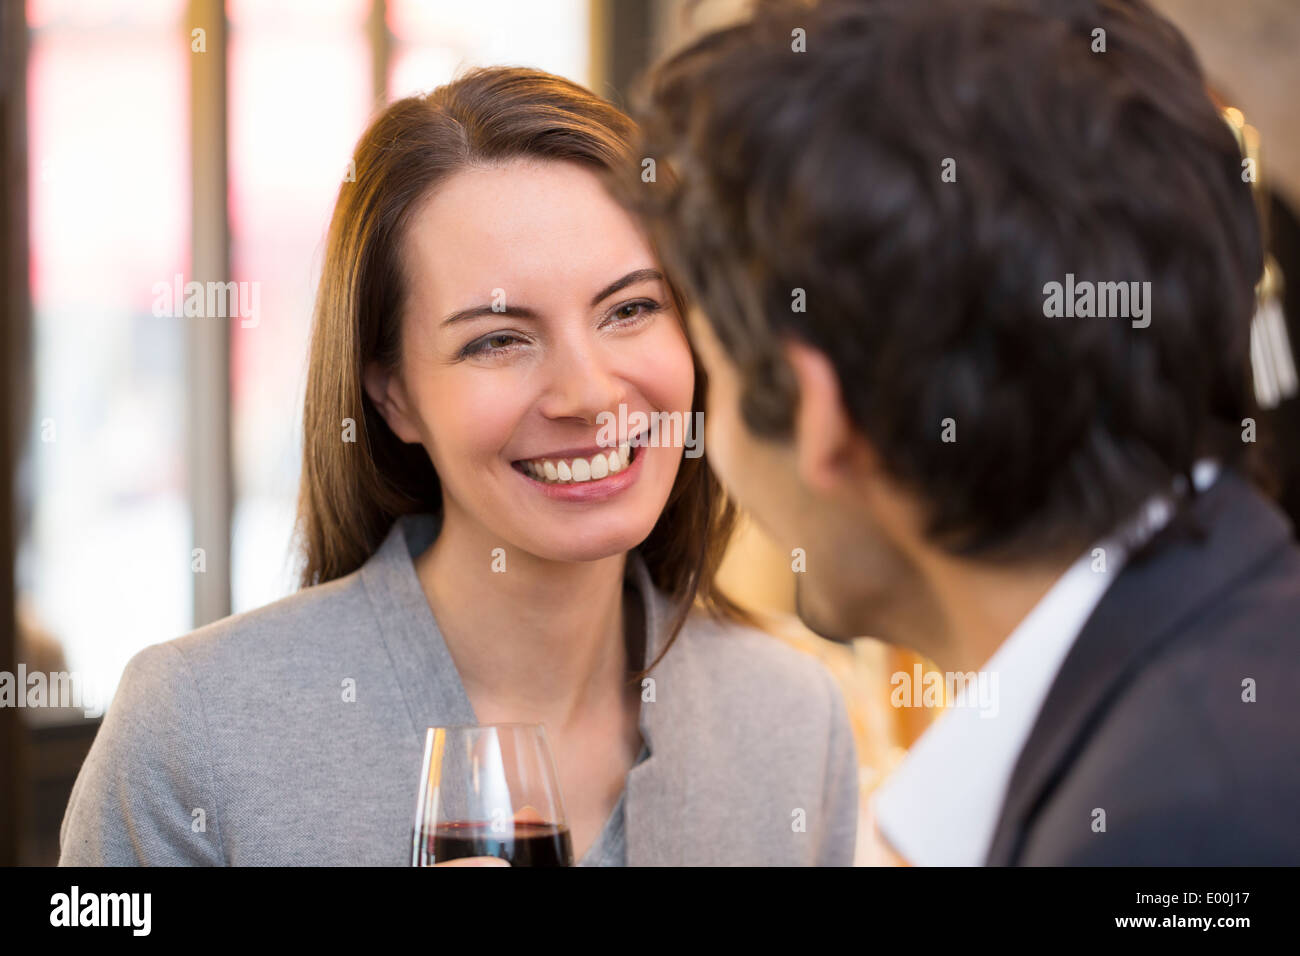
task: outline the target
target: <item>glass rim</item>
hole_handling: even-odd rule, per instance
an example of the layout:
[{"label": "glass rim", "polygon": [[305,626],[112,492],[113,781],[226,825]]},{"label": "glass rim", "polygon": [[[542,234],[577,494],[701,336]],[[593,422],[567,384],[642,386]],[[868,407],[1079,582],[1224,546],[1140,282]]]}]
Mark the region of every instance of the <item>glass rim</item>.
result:
[{"label": "glass rim", "polygon": [[478,724],[458,724],[430,725],[426,728],[426,732],[436,730],[463,730],[525,727],[530,728],[545,729],[546,724],[533,722],[503,721]]}]

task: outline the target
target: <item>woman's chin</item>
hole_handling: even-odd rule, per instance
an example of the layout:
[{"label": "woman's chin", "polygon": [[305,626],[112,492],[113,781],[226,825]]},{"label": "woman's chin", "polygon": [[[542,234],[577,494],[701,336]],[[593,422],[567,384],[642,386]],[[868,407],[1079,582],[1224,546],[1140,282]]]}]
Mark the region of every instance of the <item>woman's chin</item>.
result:
[{"label": "woman's chin", "polygon": [[597,561],[630,551],[642,543],[654,528],[654,521],[630,527],[604,527],[588,529],[575,528],[571,525],[564,529],[557,529],[556,535],[539,538],[535,533],[528,536],[531,540],[519,542],[520,547],[544,560],[571,563]]}]

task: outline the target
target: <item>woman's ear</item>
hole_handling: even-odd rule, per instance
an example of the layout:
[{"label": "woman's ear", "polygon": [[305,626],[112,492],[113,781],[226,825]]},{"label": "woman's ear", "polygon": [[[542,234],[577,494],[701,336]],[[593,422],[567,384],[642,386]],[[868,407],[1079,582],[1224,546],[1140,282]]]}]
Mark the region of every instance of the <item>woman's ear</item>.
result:
[{"label": "woman's ear", "polygon": [[400,377],[373,360],[366,364],[363,374],[363,385],[370,399],[395,435],[404,443],[420,443],[420,437],[409,411],[409,402]]}]

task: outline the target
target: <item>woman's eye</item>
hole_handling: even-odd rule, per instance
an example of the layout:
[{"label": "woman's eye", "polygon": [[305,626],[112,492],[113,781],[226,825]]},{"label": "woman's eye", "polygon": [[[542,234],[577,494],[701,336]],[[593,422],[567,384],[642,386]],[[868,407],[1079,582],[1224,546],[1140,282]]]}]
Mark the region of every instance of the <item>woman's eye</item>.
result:
[{"label": "woman's eye", "polygon": [[649,300],[639,300],[627,303],[618,307],[611,313],[612,317],[624,323],[631,324],[634,320],[645,317],[661,308],[659,303]]},{"label": "woman's eye", "polygon": [[497,354],[509,351],[511,346],[521,341],[518,337],[510,333],[496,333],[471,342],[461,352],[461,357],[486,354]]}]

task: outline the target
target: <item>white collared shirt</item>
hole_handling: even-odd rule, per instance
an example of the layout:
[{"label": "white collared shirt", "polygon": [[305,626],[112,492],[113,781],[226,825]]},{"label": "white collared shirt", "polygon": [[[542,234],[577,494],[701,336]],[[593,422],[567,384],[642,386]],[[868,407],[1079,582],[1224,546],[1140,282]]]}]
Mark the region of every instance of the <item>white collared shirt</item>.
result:
[{"label": "white collared shirt", "polygon": [[[919,866],[978,866],[985,862],[1014,767],[1052,684],[1075,640],[1125,563],[1129,546],[1155,533],[1168,521],[1173,509],[1169,497],[1152,498],[1135,524],[1086,551],[1058,580],[987,661],[979,676],[983,688],[994,688],[992,708],[977,684],[959,690],[952,705],[915,743],[904,760],[874,794],[874,816],[881,834],[906,861]],[[1207,489],[1218,476],[1218,463],[1204,460],[1194,468],[1193,479],[1199,491]],[[1103,549],[1105,571],[1101,571],[1096,549]]]}]

